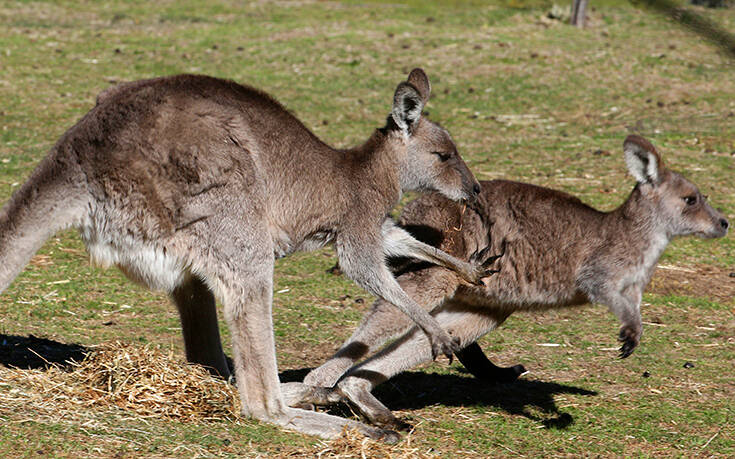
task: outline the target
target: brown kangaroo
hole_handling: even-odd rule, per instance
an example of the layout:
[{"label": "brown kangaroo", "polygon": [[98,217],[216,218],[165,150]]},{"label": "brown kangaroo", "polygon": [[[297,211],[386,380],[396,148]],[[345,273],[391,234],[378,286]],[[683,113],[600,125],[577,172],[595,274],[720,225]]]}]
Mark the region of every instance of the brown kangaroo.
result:
[{"label": "brown kangaroo", "polygon": [[62,228],[77,227],[93,261],[103,266],[116,265],[132,280],[169,293],[180,314],[187,358],[227,377],[230,373],[220,343],[214,298],[221,300],[232,337],[235,374],[244,414],[294,430],[329,438],[337,436],[347,424],[372,437],[397,440],[397,434],[332,416],[290,408],[284,402],[278,380],[271,313],[274,259],[299,250],[310,250],[334,241],[344,274],[373,294],[400,308],[429,335],[433,355],[458,351],[458,343],[400,288],[385,262],[386,254],[414,256],[457,270],[461,278],[476,283],[490,272],[481,264],[462,261],[416,240],[385,217],[405,190],[437,191],[450,199],[475,201],[480,187],[459,155],[447,130],[421,116],[430,94],[429,79],[417,68],[397,87],[386,126],[375,131],[363,145],[349,150],[335,150],[321,141],[281,105],[259,90],[207,76],[183,75],[126,83],[102,92],[96,106],[62,136],[46,157],[0,212],[0,289],[2,293],[46,239]]},{"label": "brown kangaroo", "polygon": [[[694,184],[664,166],[654,147],[641,136],[629,136],[624,143],[625,160],[637,183],[627,200],[617,209],[608,213],[598,211],[565,193],[532,185],[501,180],[483,182],[477,211],[449,201],[437,194],[425,195],[407,205],[401,219],[402,226],[417,237],[461,258],[487,245],[504,254],[499,273],[478,286],[463,285],[455,274],[445,269],[421,264],[404,267],[398,279],[404,290],[430,311],[439,322],[466,346],[457,356],[477,377],[492,380],[513,381],[525,370],[520,364],[506,369],[495,366],[484,355],[475,341],[501,324],[515,311],[536,311],[592,303],[606,305],[622,321],[620,357],[628,357],[639,343],[642,331],[640,308],[642,294],[654,271],[659,258],[672,237],[692,235],[708,238],[722,237],[727,233],[728,221],[710,206]],[[293,383],[283,389],[290,404],[304,403],[325,404],[343,400],[351,402],[373,423],[394,428],[405,427],[370,392],[376,386],[394,375],[431,359],[430,349],[425,337],[405,318],[397,314],[382,300],[377,300],[359,327],[330,360],[307,375],[303,384]],[[354,364],[393,338],[398,339],[362,363]]]}]

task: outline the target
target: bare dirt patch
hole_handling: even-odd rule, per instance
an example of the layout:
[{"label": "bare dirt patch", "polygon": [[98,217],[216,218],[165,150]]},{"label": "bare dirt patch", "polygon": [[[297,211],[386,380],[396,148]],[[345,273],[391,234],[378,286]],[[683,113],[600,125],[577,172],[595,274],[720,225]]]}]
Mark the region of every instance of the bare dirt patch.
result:
[{"label": "bare dirt patch", "polygon": [[674,295],[706,298],[726,303],[735,299],[735,270],[700,264],[689,267],[683,267],[667,265],[659,265],[646,292],[662,295]]}]

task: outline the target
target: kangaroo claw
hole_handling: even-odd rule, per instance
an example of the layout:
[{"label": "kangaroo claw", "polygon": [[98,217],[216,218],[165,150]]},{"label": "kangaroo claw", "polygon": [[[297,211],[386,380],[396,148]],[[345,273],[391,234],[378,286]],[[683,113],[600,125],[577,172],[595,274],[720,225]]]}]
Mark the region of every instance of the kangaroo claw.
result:
[{"label": "kangaroo claw", "polygon": [[624,343],[623,344],[620,349],[619,358],[624,359],[631,355],[639,343],[640,341],[641,332],[640,327],[628,326],[626,325],[621,328],[618,340]]},{"label": "kangaroo claw", "polygon": [[501,271],[500,268],[495,269],[491,267],[497,260],[504,256],[506,249],[506,242],[504,239],[501,246],[501,253],[489,256],[491,248],[489,246],[473,253],[470,257],[470,262],[477,267],[477,272],[473,279],[467,279],[475,285],[483,286],[482,279],[486,278]]},{"label": "kangaroo claw", "polygon": [[431,345],[432,347],[432,359],[435,361],[439,354],[443,354],[452,362],[454,353],[460,349],[460,342],[458,338],[452,337],[447,334],[447,339],[441,339],[437,341],[433,341]]}]

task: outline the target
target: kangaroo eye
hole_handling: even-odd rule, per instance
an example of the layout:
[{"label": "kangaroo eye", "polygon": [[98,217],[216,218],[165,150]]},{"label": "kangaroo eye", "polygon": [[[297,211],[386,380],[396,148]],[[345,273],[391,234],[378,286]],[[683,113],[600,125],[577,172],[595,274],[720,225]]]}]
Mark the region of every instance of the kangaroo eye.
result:
[{"label": "kangaroo eye", "polygon": [[451,155],[450,153],[440,152],[432,152],[432,154],[437,155],[442,162],[444,162],[450,159]]},{"label": "kangaroo eye", "polygon": [[696,204],[697,202],[697,196],[687,196],[682,198],[686,203],[686,204],[690,206]]}]

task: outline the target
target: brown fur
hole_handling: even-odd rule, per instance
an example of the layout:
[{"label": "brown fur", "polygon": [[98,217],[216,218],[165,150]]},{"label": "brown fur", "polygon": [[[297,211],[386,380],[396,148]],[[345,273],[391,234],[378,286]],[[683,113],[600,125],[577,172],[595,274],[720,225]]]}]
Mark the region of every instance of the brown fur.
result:
[{"label": "brown fur", "polygon": [[473,201],[480,187],[460,157],[448,132],[420,115],[431,89],[427,76],[417,68],[397,87],[386,127],[376,130],[364,144],[351,150],[334,150],[312,134],[298,119],[265,93],[230,81],[195,75],[181,75],[122,84],[99,95],[96,106],[63,135],[38,167],[0,212],[0,292],[9,284],[43,242],[57,230],[71,226],[78,228],[94,262],[103,265],[116,265],[132,279],[151,288],[169,292],[180,314],[188,359],[226,377],[230,374],[220,343],[214,297],[220,298],[232,336],[234,365],[244,414],[306,433],[332,438],[348,425],[376,438],[397,439],[396,434],[328,415],[287,408],[279,388],[271,317],[273,258],[335,242],[343,272],[372,293],[399,307],[430,335],[433,353],[451,354],[458,346],[430,315],[404,293],[385,264],[386,253],[416,256],[457,270],[461,278],[474,283],[486,274],[484,268],[452,257],[414,239],[385,218],[404,190],[438,191],[452,199]]},{"label": "brown fur", "polygon": [[[628,357],[638,344],[642,333],[640,310],[641,296],[653,273],[658,259],[671,238],[678,236],[722,237],[727,233],[728,221],[708,204],[695,185],[676,173],[665,168],[651,143],[637,136],[629,136],[624,143],[626,162],[638,182],[629,197],[618,209],[608,213],[595,210],[569,194],[533,185],[503,180],[481,182],[482,190],[477,205],[468,207],[447,200],[436,194],[425,195],[408,204],[399,223],[418,237],[459,258],[465,257],[486,246],[503,255],[497,262],[500,271],[479,286],[460,282],[455,274],[440,267],[414,264],[400,267],[399,283],[457,338],[465,349],[456,354],[475,375],[498,380],[512,380],[525,370],[519,365],[509,368],[497,368],[476,348],[475,340],[502,323],[512,312],[524,310],[532,311],[594,303],[606,305],[622,322],[619,338],[622,342],[621,357]],[[374,423],[396,427],[403,426],[369,391],[395,374],[428,360],[426,340],[379,299],[358,328],[330,360],[307,375],[303,384],[291,384],[285,392],[290,403],[330,403],[342,399],[349,400]],[[396,340],[362,363],[354,364],[392,339]]]}]

